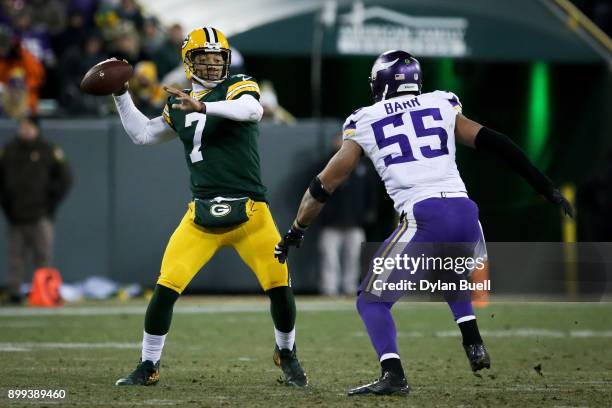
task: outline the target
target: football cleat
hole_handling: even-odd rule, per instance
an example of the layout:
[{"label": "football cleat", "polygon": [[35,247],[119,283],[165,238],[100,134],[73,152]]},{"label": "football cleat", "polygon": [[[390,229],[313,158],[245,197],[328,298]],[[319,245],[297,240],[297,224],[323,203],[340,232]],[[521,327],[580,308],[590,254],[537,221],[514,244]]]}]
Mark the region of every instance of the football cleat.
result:
[{"label": "football cleat", "polygon": [[410,391],[410,388],[406,378],[393,375],[391,372],[387,371],[378,379],[368,384],[348,390],[348,396],[363,395],[369,394],[378,395],[408,395]]},{"label": "football cleat", "polygon": [[273,359],[275,365],[281,368],[283,372],[283,376],[278,381],[289,386],[300,387],[304,387],[308,386],[308,379],[298,359],[295,344],[292,350],[286,349],[280,349],[276,345],[274,350]]},{"label": "football cleat", "polygon": [[485,344],[473,344],[469,345],[463,345],[472,370],[475,373],[480,370],[484,368],[489,369],[491,365],[490,361],[490,357],[484,345]]},{"label": "football cleat", "polygon": [[147,360],[145,361],[140,361],[136,368],[127,376],[116,381],[115,385],[119,386],[126,385],[137,385],[148,386],[157,384],[160,378],[160,371],[159,373],[160,362],[154,363],[151,361]]}]

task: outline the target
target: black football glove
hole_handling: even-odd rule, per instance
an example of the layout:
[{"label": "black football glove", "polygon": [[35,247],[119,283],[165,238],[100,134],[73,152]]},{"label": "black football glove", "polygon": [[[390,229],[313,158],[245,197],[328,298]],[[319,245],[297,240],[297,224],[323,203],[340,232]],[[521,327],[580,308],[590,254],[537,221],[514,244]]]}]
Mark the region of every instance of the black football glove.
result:
[{"label": "black football glove", "polygon": [[286,233],[282,239],[275,247],[274,255],[282,265],[285,263],[288,256],[289,249],[292,245],[299,249],[303,241],[304,237],[305,228],[300,228],[294,223],[287,233]]},{"label": "black football glove", "polygon": [[562,208],[564,215],[568,216],[573,218],[574,210],[571,204],[563,195],[558,189],[554,189],[550,195],[549,200],[553,203],[558,205]]}]

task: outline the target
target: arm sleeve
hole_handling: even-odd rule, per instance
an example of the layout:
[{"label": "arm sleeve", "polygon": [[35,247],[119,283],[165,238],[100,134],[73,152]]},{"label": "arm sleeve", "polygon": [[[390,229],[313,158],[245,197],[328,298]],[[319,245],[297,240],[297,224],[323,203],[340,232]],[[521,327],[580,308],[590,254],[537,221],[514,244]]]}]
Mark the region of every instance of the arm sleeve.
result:
[{"label": "arm sleeve", "polygon": [[545,196],[548,200],[553,201],[553,195],[555,188],[551,180],[533,165],[522,150],[507,136],[483,126],[477,134],[474,142],[475,146],[478,151],[489,151],[493,153],[503,160],[508,166],[521,176],[539,193]]},{"label": "arm sleeve", "polygon": [[263,108],[257,99],[251,95],[245,94],[236,99],[214,102],[206,102],[206,114],[208,114],[225,118],[236,121],[244,121],[257,122],[261,120],[263,113]]},{"label": "arm sleeve", "polygon": [[124,128],[126,132],[135,145],[152,145],[162,143],[170,140],[176,137],[176,133],[161,115],[150,120],[136,108],[128,92],[125,92],[123,95],[113,96],[116,106]]}]

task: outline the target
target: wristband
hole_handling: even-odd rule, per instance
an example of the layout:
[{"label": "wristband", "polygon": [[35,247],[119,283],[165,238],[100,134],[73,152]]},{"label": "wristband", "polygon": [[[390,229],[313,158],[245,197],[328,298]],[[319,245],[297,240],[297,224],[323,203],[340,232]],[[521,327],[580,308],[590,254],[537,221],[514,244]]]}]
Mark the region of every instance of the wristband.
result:
[{"label": "wristband", "polygon": [[295,219],[292,225],[292,228],[304,232],[302,231],[306,231],[308,229],[308,225],[303,225],[298,222],[297,219]]}]

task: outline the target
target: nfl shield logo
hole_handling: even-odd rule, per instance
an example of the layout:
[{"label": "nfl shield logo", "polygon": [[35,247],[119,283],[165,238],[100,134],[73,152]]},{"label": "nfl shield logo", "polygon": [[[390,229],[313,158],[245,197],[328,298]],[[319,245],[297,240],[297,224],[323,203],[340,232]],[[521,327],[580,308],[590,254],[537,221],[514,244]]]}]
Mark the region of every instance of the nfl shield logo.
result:
[{"label": "nfl shield logo", "polygon": [[405,74],[401,73],[397,74],[395,74],[395,80],[405,80]]}]

